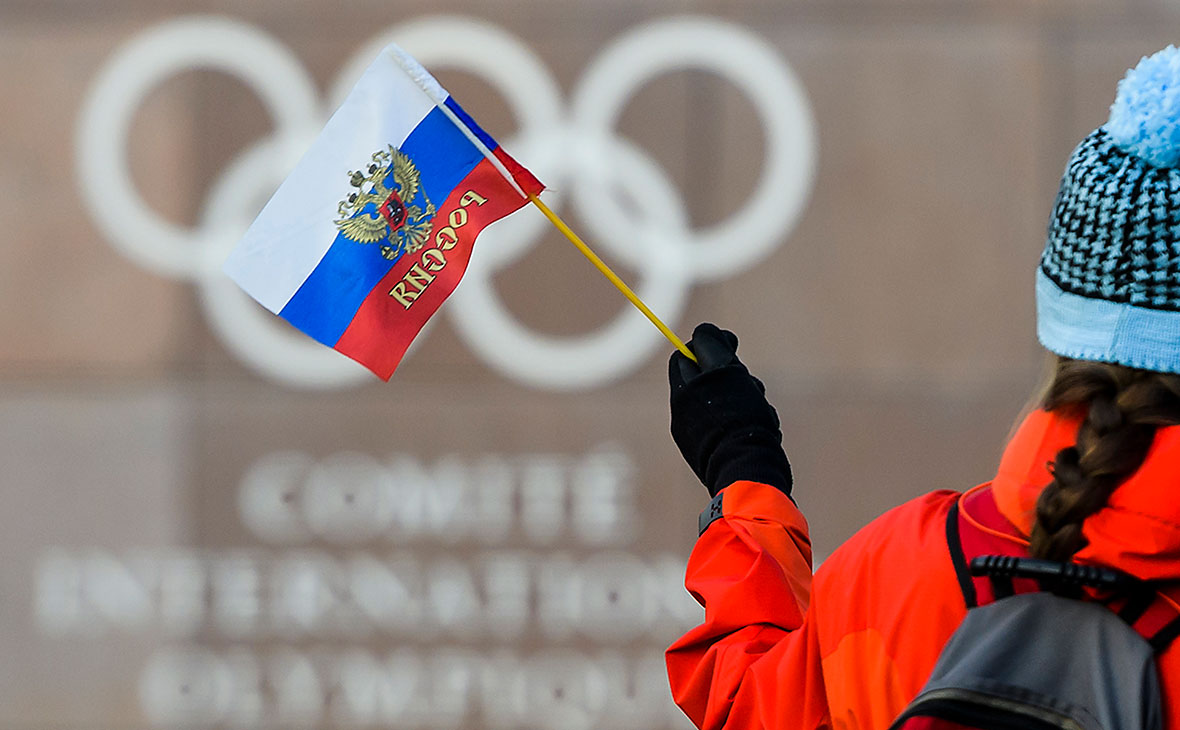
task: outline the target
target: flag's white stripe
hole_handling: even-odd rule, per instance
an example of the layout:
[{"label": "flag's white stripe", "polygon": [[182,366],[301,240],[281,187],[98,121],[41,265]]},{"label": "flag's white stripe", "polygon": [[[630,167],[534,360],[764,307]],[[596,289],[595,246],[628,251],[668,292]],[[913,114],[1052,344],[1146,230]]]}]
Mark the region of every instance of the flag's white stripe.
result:
[{"label": "flag's white stripe", "polygon": [[292,172],[275,193],[225,263],[225,272],[264,306],[278,314],[328,251],[337,235],[337,206],[351,191],[347,172],[365,168],[374,152],[399,145],[435,106],[433,97],[404,72],[391,53],[382,53],[364,74]]},{"label": "flag's white stripe", "polygon": [[441,110],[466,136],[523,198],[527,196],[503,163],[469,127],[446,105],[449,94],[423,66],[396,44],[391,44],[383,50],[382,55],[389,55],[403,70],[434,102]]}]

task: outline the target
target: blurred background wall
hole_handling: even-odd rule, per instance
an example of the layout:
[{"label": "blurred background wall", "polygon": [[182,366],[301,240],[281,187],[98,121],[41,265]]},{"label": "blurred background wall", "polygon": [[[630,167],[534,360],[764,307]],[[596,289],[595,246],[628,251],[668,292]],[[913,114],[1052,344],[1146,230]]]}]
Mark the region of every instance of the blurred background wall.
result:
[{"label": "blurred background wall", "polygon": [[990,478],[1007,433],[1040,378],[1043,358],[1035,339],[1031,280],[1060,173],[1073,145],[1103,120],[1123,70],[1180,35],[1180,11],[1164,1],[865,0],[813,3],[763,0],[419,1],[0,0],[0,457],[4,481],[0,532],[0,726],[10,728],[284,727],[573,728],[684,727],[664,685],[661,649],[700,616],[679,582],[705,496],[667,436],[666,342],[529,209],[484,234],[471,274],[388,385],[295,333],[227,285],[217,266],[347,85],[384,39],[401,39],[506,147],[550,184],[552,200],[684,338],[704,319],[737,331],[743,355],[778,407],[819,560],[888,506],[935,488],[963,489]]}]

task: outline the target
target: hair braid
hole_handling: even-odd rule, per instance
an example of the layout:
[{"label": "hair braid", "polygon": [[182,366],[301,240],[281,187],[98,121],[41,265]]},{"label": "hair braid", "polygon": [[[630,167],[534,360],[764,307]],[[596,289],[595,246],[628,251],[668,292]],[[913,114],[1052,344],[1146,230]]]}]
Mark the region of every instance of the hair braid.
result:
[{"label": "hair braid", "polygon": [[1158,427],[1180,424],[1180,375],[1141,370],[1104,363],[1059,358],[1054,379],[1042,403],[1045,410],[1084,413],[1076,444],[1059,451],[1050,468],[1054,480],[1042,491],[1037,503],[1036,518],[1030,539],[1030,550],[1034,557],[1067,561],[1086,544],[1082,532],[1083,521],[1104,506],[1115,489],[1141,466],[1151,445]]}]

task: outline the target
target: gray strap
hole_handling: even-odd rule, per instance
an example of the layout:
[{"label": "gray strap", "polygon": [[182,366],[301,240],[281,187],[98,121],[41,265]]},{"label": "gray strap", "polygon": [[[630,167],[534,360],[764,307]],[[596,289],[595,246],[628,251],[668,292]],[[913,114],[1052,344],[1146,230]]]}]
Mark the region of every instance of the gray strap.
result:
[{"label": "gray strap", "polygon": [[723,517],[722,499],[725,492],[721,491],[715,496],[705,510],[701,512],[698,518],[698,536],[704,533],[707,528],[715,521]]}]

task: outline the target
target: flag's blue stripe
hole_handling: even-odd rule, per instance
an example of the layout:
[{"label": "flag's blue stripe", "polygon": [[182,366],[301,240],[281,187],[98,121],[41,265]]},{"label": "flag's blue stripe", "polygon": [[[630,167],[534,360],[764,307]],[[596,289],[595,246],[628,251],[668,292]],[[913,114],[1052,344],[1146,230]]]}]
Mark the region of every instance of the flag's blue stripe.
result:
[{"label": "flag's blue stripe", "polygon": [[446,100],[445,104],[489,149],[494,151],[498,147],[498,143],[473,120],[459,105],[452,97],[448,96]]},{"label": "flag's blue stripe", "polygon": [[[382,242],[363,244],[351,241],[339,233],[327,253],[280,312],[281,316],[312,337],[329,346],[335,345],[368,295],[396,262],[385,259],[380,253]],[[421,187],[434,205],[440,208],[452,191],[484,157],[447,116],[436,106],[410,134],[399,148],[412,159],[420,173]],[[341,200],[350,192],[345,175],[341,173]],[[368,160],[342,161],[342,166],[360,167]],[[405,203],[423,205],[420,198]]]}]

